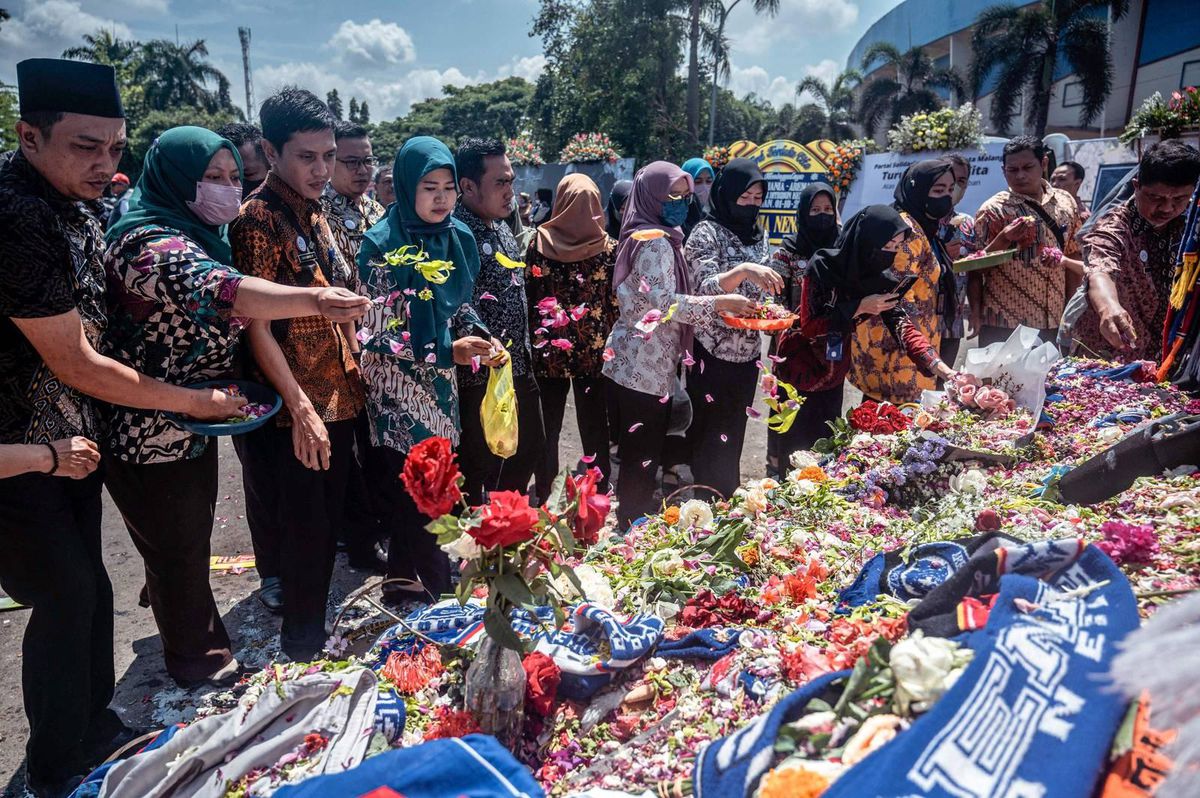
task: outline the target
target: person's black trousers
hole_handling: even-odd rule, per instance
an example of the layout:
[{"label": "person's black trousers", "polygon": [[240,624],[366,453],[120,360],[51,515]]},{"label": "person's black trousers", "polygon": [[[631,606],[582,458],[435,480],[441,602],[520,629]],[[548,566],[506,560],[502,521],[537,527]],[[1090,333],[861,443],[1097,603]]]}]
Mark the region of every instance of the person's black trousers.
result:
[{"label": "person's black trousers", "polygon": [[[419,581],[435,601],[442,595],[451,592],[451,565],[447,554],[440,549],[435,536],[424,528],[433,520],[420,512],[400,477],[406,460],[406,454],[387,447],[375,447],[373,458],[381,465],[371,471],[372,486],[376,495],[389,509],[382,522],[389,539],[387,578]],[[451,511],[458,513],[458,507]]]},{"label": "person's black trousers", "polygon": [[230,639],[223,624],[209,584],[212,527],[214,519],[218,476],[218,450],[214,439],[199,458],[156,464],[131,464],[113,458],[108,461],[105,483],[144,562],[147,592],[162,641],[167,672],[176,680],[186,684],[207,678],[232,660]]},{"label": "person's black trousers", "polygon": [[326,608],[336,553],[336,534],[344,516],[344,503],[353,457],[355,419],[325,423],[331,446],[329,470],[308,469],[294,454],[291,428],[270,426],[270,433],[278,497],[277,520],[281,534],[280,573],[283,598],[281,648],[293,660],[310,660],[322,651],[326,640]]},{"label": "person's black trousers", "polygon": [[692,404],[693,418],[687,435],[691,443],[691,469],[695,483],[716,489],[727,499],[740,485],[740,460],[744,443],[747,420],[746,408],[753,403],[758,374],[756,362],[735,363],[718,358],[707,350],[697,338],[692,346],[697,364],[688,373],[687,390]]},{"label": "person's black trousers", "polygon": [[80,480],[31,473],[0,480],[0,587],[14,600],[32,608],[22,642],[22,686],[24,706],[31,732],[26,746],[28,777],[38,783],[55,782],[70,776],[81,767],[79,746],[89,731],[113,713],[107,707],[114,693],[113,614],[113,591],[102,560],[101,533],[101,473]]},{"label": "person's black trousers", "polygon": [[833,432],[827,424],[840,416],[843,403],[844,381],[840,386],[822,391],[802,393],[804,400],[791,427],[784,433],[768,432],[767,446],[768,452],[767,475],[778,479],[785,475],[790,467],[790,456],[794,451],[809,450],[816,441],[831,436]]},{"label": "person's black trousers", "polygon": [[242,435],[232,436],[232,443],[241,464],[246,519],[255,556],[256,569],[261,580],[279,576],[280,533],[277,520],[278,498],[276,492],[276,476],[274,472],[269,431],[264,427]]},{"label": "person's black trousers", "polygon": [[368,489],[367,474],[371,467],[373,458],[370,434],[370,423],[365,409],[355,421],[353,449],[354,457],[350,467],[344,509],[344,516],[340,531],[340,538],[345,544],[350,555],[368,559],[374,556],[373,549],[382,534],[382,520],[384,512]]},{"label": "person's black trousers", "polygon": [[540,502],[548,498],[551,486],[560,469],[559,442],[569,390],[573,390],[576,419],[584,455],[596,458],[590,465],[599,468],[604,478],[598,489],[606,492],[611,469],[609,446],[608,405],[605,381],[599,377],[555,378],[538,376],[537,381],[540,393],[543,420],[545,428],[545,452],[536,474],[537,497]]},{"label": "person's black trousers", "polygon": [[487,445],[480,417],[480,411],[487,385],[471,386],[460,389],[461,436],[458,451],[458,458],[465,481],[464,491],[473,506],[483,503],[485,494],[494,490],[513,490],[525,493],[545,450],[545,441],[540,394],[536,380],[532,374],[514,375],[514,386],[518,408],[518,448],[511,458],[503,459],[493,454]]},{"label": "person's black trousers", "polygon": [[660,402],[660,397],[647,394],[622,386],[610,380],[609,387],[613,390],[620,409],[622,428],[619,432],[618,453],[620,461],[616,488],[619,530],[623,534],[633,521],[658,509],[654,499],[670,415],[670,404]]}]

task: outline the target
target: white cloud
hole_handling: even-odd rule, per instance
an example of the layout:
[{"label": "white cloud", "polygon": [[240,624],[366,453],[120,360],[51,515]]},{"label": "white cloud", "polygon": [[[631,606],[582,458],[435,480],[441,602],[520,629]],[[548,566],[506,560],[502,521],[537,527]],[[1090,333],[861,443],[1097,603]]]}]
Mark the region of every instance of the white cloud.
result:
[{"label": "white cloud", "polygon": [[782,76],[772,76],[762,67],[757,65],[743,68],[731,63],[730,78],[726,86],[736,96],[740,98],[750,93],[767,100],[777,107],[793,101],[796,82]]},{"label": "white cloud", "polygon": [[121,4],[123,9],[128,10],[163,14],[167,12],[169,4],[169,0],[122,0]]},{"label": "white cloud", "polygon": [[256,69],[254,74],[255,94],[259,102],[286,85],[295,85],[309,90],[323,98],[328,91],[337,88],[345,104],[352,96],[369,103],[373,120],[391,119],[407,112],[413,103],[426,99],[442,96],[442,88],[446,85],[462,86],[480,82],[488,78],[482,75],[471,77],[453,67],[443,71],[431,68],[413,69],[391,81],[378,81],[367,78],[347,78],[330,71],[328,67],[308,62],[294,62]]},{"label": "white cloud", "polygon": [[116,37],[127,39],[133,37],[130,29],[124,24],[89,13],[75,0],[28,0],[23,9],[9,9],[13,16],[0,30],[0,68],[4,73],[15,74],[14,63],[29,57],[58,57],[64,49],[84,44],[81,38],[84,34],[93,34],[100,29],[110,30]]},{"label": "white cloud", "polygon": [[[804,77],[814,76],[826,84],[832,84],[842,70],[842,65],[832,59],[825,59],[817,64],[804,66]],[[799,98],[800,103],[812,102],[816,99],[810,94],[806,93]]]},{"label": "white cloud", "polygon": [[544,54],[515,58],[497,70],[497,79],[512,76],[520,77],[531,82],[536,82],[547,65],[547,60]]},{"label": "white cloud", "polygon": [[731,14],[726,28],[735,49],[742,49],[738,46],[744,42],[746,49],[758,49],[780,42],[802,42],[809,39],[817,32],[834,33],[846,30],[855,25],[859,17],[859,4],[850,0],[781,0],[779,13],[774,16],[753,13],[752,8],[740,7]]},{"label": "white cloud", "polygon": [[350,20],[344,20],[325,46],[337,54],[337,58],[348,66],[358,68],[388,66],[415,61],[416,54],[414,44],[408,32],[395,23],[382,21],[376,17],[363,25]]}]

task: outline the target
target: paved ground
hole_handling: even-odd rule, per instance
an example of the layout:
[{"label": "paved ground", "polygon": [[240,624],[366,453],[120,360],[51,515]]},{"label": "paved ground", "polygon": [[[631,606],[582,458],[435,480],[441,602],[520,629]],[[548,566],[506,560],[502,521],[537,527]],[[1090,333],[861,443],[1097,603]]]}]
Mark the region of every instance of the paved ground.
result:
[{"label": "paved ground", "polygon": [[[103,533],[105,561],[114,587],[116,612],[115,651],[118,684],[114,705],[130,726],[149,727],[188,717],[199,696],[176,688],[163,669],[161,644],[150,610],[138,607],[138,594],[143,584],[142,563],[115,508],[106,495]],[[22,770],[27,729],[20,691],[21,641],[28,610],[0,613],[0,798],[21,796]],[[211,584],[240,661],[259,665],[276,650],[279,619],[264,610],[252,593],[260,584],[255,570],[237,574],[213,572]],[[227,439],[222,439],[220,450],[220,483],[212,549],[214,554],[232,555],[252,553],[245,521],[239,463]],[[766,428],[763,422],[751,419],[742,464],[743,476],[762,476],[764,469]],[[335,604],[366,580],[367,574],[349,569],[340,554],[331,604]],[[569,405],[561,441],[563,463],[572,462],[581,454],[573,405]]]}]

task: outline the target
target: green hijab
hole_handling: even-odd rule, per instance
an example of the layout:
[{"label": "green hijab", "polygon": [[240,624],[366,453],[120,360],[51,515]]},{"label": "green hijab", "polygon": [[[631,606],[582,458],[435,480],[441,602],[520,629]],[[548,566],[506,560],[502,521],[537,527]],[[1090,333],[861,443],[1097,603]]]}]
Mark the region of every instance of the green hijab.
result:
[{"label": "green hijab", "polygon": [[204,222],[189,209],[187,203],[196,200],[196,184],[201,181],[212,157],[222,148],[231,151],[241,175],[243,167],[237,148],[229,141],[209,130],[194,126],[180,126],[168,130],[158,137],[145,156],[142,174],[132,191],[127,210],[106,233],[106,240],[110,245],[132,229],[155,225],[177,230],[200,245],[211,259],[226,265],[232,265],[232,255],[225,226],[213,226]]},{"label": "green hijab", "polygon": [[471,301],[480,261],[474,236],[465,224],[451,215],[438,224],[427,223],[418,216],[415,207],[415,196],[420,180],[435,169],[449,168],[457,185],[457,173],[454,158],[445,144],[433,137],[419,136],[408,140],[395,158],[393,179],[396,201],[389,206],[386,216],[367,231],[358,256],[358,269],[364,283],[369,281],[372,270],[379,267],[384,255],[409,244],[423,247],[429,260],[446,260],[455,265],[446,282],[441,285],[430,283],[412,266],[389,266],[391,290],[397,291],[430,289],[434,297],[423,301],[414,295],[403,295],[396,301],[409,303],[408,330],[414,354],[418,360],[432,349],[439,367],[447,368],[453,365],[450,321],[462,305]]}]

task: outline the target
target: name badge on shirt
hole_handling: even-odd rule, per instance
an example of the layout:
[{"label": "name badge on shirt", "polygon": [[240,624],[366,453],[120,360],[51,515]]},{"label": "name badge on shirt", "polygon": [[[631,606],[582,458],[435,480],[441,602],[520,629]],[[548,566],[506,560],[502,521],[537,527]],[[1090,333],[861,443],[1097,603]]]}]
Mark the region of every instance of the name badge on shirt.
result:
[{"label": "name badge on shirt", "polygon": [[826,353],[826,359],[831,362],[840,362],[844,356],[844,341],[842,333],[831,333],[827,336]]}]

